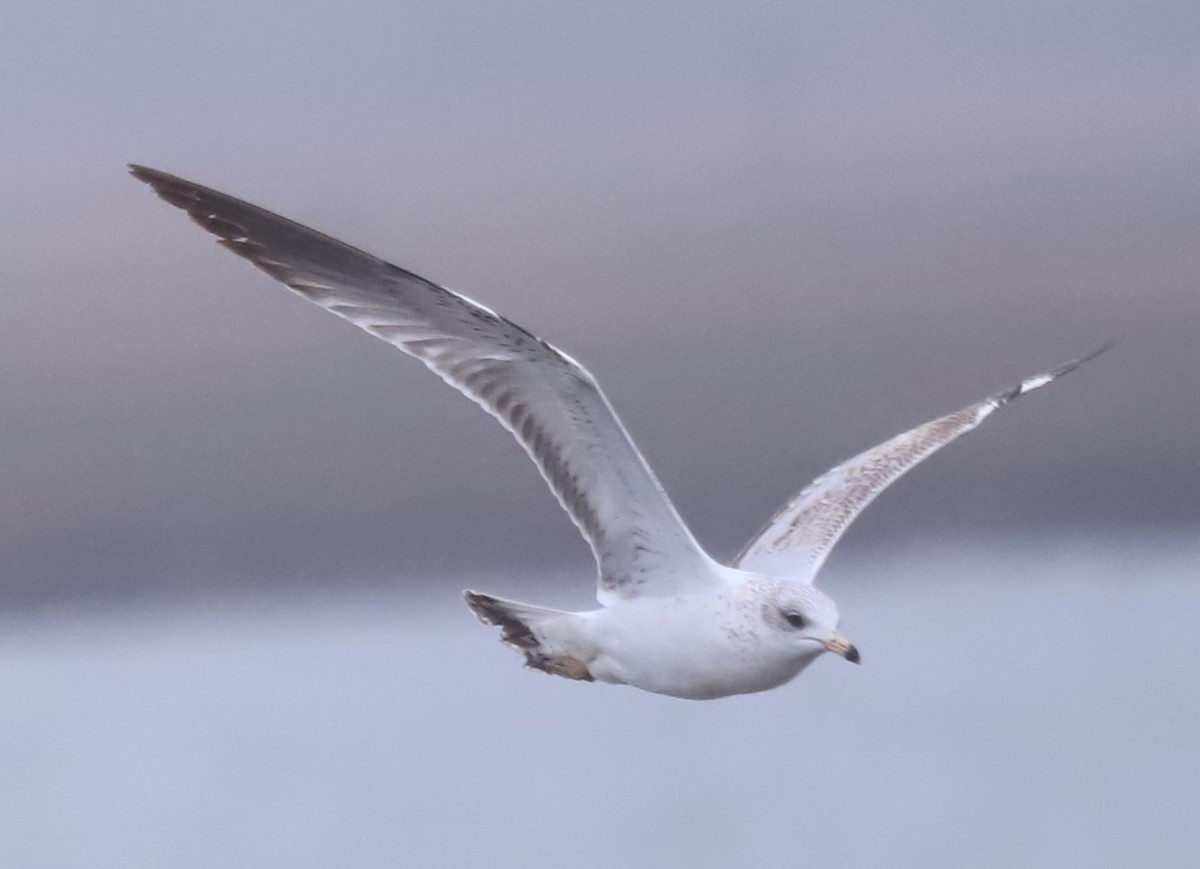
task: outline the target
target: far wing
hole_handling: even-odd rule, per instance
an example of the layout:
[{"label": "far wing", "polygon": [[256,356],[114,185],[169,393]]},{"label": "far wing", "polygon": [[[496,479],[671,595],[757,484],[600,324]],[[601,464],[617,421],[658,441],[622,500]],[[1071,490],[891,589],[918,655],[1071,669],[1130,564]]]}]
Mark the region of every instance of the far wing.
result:
[{"label": "far wing", "polygon": [[1046,385],[1110,348],[1111,341],[1092,353],[962,409],[916,427],[854,457],[818,478],[780,509],[732,562],[734,567],[811,584],[831,550],[858,515],[893,482],[935,452],[981,424],[993,412],[1018,397]]},{"label": "far wing", "polygon": [[253,205],[174,176],[140,166],[130,166],[135,177],[151,185],[160,197],[188,213],[202,227],[220,238],[220,243],[302,296],[416,358],[499,420],[514,436],[538,466],[555,495],[591,545],[598,563],[600,598],[675,593],[681,584],[705,582],[715,576],[716,566],[694,540],[588,371],[551,345],[473,301],[353,247]]}]

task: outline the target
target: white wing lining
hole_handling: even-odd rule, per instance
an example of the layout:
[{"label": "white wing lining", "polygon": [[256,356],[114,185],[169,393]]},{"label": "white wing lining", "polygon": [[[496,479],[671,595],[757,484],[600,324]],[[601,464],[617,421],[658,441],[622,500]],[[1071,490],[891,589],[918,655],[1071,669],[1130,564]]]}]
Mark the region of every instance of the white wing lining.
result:
[{"label": "white wing lining", "polygon": [[735,567],[811,584],[834,546],[861,512],[892,483],[929,456],[981,424],[992,413],[1012,400],[1050,383],[1111,348],[1111,341],[1089,354],[1048,372],[1031,377],[1019,384],[955,412],[924,423],[858,455],[823,474],[786,503],[748,543],[731,564]]},{"label": "white wing lining", "polygon": [[157,170],[131,165],[132,175],[149,184],[162,199],[186,212],[223,245],[304,297],[413,356],[497,418],[517,438],[592,548],[599,566],[598,595],[602,602],[643,594],[674,594],[684,586],[711,582],[719,569],[691,535],[589,372],[565,354],[515,324],[471,300],[344,243],[251,204]]}]

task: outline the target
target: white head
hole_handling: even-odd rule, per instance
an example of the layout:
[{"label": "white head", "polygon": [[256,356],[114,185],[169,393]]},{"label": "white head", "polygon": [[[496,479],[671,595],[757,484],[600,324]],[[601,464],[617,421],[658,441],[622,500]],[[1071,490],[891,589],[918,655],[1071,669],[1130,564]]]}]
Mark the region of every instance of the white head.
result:
[{"label": "white head", "polygon": [[859,663],[860,657],[856,648],[838,631],[839,617],[837,606],[829,597],[813,586],[794,582],[777,582],[770,585],[762,605],[761,615],[776,638],[795,649],[798,654],[807,658],[814,658],[825,651],[832,651],[853,663]]}]

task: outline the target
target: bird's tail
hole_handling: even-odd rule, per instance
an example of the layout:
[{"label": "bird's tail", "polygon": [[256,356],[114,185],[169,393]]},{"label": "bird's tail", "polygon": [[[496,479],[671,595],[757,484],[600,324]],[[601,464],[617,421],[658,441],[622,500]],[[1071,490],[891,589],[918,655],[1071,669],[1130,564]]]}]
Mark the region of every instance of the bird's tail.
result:
[{"label": "bird's tail", "polygon": [[501,627],[501,642],[522,652],[525,656],[527,666],[549,673],[577,680],[592,681],[592,677],[588,670],[586,657],[569,646],[570,628],[578,618],[575,614],[501,599],[468,590],[463,593],[465,601],[482,623]]}]

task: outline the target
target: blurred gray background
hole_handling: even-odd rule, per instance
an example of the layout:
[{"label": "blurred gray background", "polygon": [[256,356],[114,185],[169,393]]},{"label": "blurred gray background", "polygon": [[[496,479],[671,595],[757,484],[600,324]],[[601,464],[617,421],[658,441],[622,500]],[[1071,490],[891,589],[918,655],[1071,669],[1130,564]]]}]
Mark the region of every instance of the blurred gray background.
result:
[{"label": "blurred gray background", "polygon": [[299,219],[475,297],[565,349],[591,367],[698,537],[720,555],[731,555],[790,492],[835,462],[907,427],[1118,337],[1113,354],[1008,413],[895,488],[848,538],[847,548],[976,530],[1042,535],[1061,527],[1159,533],[1200,524],[1198,234],[1200,230],[1200,15],[1193,4],[623,4],[387,4],[16,4],[7,11],[0,62],[5,314],[0,324],[0,404],[4,413],[0,599],[13,605],[55,598],[161,594],[213,584],[379,581],[453,569],[559,564],[590,572],[589,555],[519,449],[486,417],[407,358],[310,306],[224,251],[123,172],[132,160],[192,178]]},{"label": "blurred gray background", "polygon": [[[844,865],[1114,865],[1152,855],[1157,865],[1192,865],[1200,843],[1181,809],[1200,800],[1200,705],[1195,698],[1200,422],[1200,14],[1195,3],[1020,3],[5,3],[0,37],[0,283],[7,301],[0,331],[0,719],[0,863],[17,866],[306,865],[517,864],[702,865],[826,858]],[[405,356],[305,302],[231,255],[124,172],[130,160],[173,172],[278,211],[470,295],[561,347],[591,368],[699,539],[728,557],[790,493],[833,464],[901,430],[1119,337],[1112,353],[1004,413],[900,482],[854,526],[825,574],[866,663],[857,671],[822,662],[782,692],[701,706],[531,676],[455,603],[463,583],[573,609],[591,605],[591,556],[525,456],[497,424]]]}]

